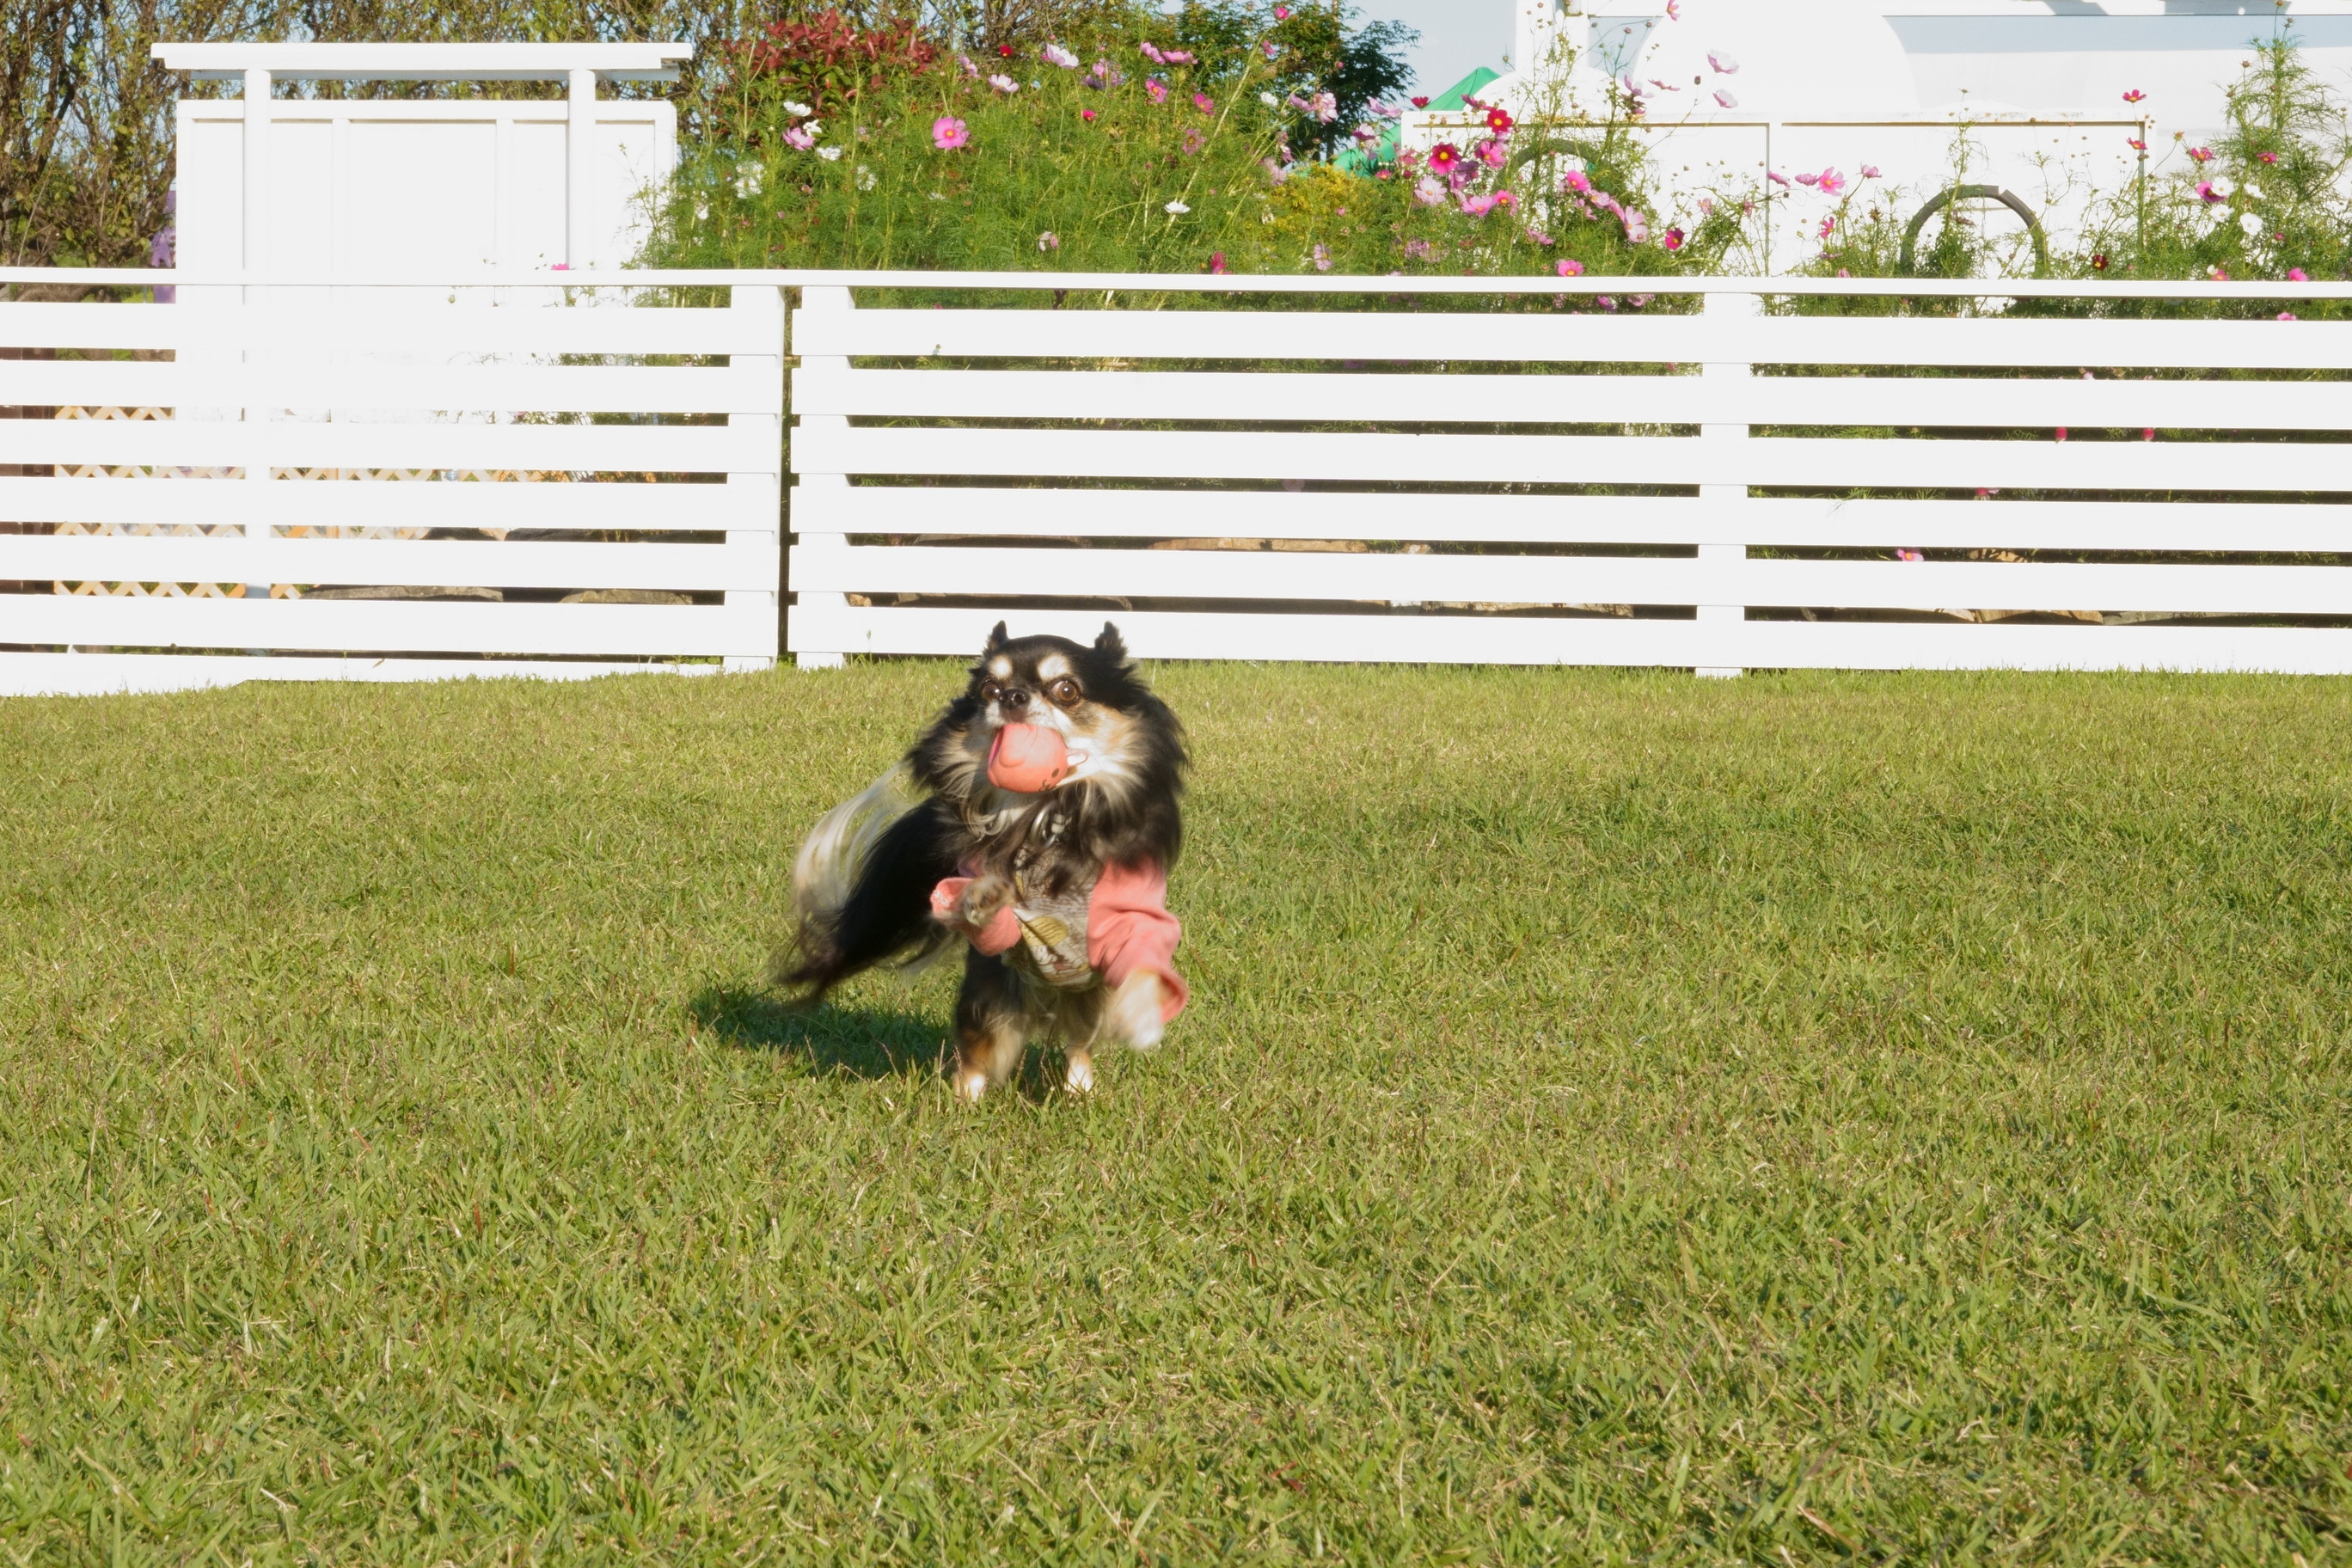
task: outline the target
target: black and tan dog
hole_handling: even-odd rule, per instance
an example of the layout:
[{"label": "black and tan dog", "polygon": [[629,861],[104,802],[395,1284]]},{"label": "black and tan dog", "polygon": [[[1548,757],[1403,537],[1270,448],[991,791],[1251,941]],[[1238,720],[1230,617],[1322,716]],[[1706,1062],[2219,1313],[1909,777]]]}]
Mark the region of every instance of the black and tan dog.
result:
[{"label": "black and tan dog", "polygon": [[1154,1047],[1187,996],[1171,962],[1181,928],[1166,908],[1166,879],[1181,847],[1180,793],[1188,759],[1181,723],[1134,672],[1117,628],[1108,624],[1091,647],[1052,636],[1011,639],[1000,621],[958,696],[886,777],[824,817],[802,847],[793,868],[799,930],[777,978],[812,1002],[860,971],[892,962],[909,968],[965,944],[967,966],[956,1010],[954,1090],[971,1102],[1013,1073],[1030,1039],[1057,1035],[1066,1051],[1066,1086],[1076,1093],[1094,1088],[1093,1055],[1108,1046]]}]

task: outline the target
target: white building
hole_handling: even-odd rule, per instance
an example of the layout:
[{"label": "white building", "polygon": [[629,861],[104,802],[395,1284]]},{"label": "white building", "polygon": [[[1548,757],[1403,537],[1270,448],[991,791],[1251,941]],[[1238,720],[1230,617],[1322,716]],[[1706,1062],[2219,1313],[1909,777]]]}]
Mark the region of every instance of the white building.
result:
[{"label": "white building", "polygon": [[[2144,165],[2165,168],[2222,128],[2225,87],[2242,75],[2262,42],[2292,38],[2326,83],[2352,100],[2352,0],[1678,0],[1635,6],[1622,0],[1521,0],[1513,70],[1479,94],[1527,115],[1566,99],[1578,110],[1604,113],[1612,79],[1637,89],[1664,184],[1660,205],[1682,216],[1702,197],[1776,196],[1763,267],[1788,268],[1820,251],[1819,222],[1833,204],[1814,187],[1769,180],[1835,169],[1851,182],[1874,166],[1889,208],[1905,217],[1952,182],[1966,126],[1966,181],[2007,188],[2037,211],[2054,241],[2064,242],[2099,198],[2130,192]],[[1431,112],[1407,125],[1408,143],[1423,147],[1473,132],[1465,116]]]}]

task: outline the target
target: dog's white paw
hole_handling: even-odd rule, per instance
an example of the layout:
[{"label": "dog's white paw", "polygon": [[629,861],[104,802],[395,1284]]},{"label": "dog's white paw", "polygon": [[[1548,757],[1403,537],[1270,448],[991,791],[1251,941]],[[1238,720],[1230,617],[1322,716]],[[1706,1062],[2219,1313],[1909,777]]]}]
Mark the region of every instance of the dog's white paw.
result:
[{"label": "dog's white paw", "polygon": [[1111,1035],[1140,1051],[1154,1048],[1162,1041],[1165,1025],[1162,1016],[1161,984],[1157,973],[1140,970],[1128,978],[1112,998],[1108,1020]]},{"label": "dog's white paw", "polygon": [[988,1088],[988,1079],[983,1071],[972,1071],[958,1075],[954,1081],[954,1089],[958,1100],[968,1105],[976,1105],[982,1100]]},{"label": "dog's white paw", "polygon": [[1095,1073],[1090,1061],[1083,1058],[1073,1058],[1066,1065],[1065,1086],[1067,1092],[1076,1095],[1085,1095],[1092,1093],[1096,1086]]}]

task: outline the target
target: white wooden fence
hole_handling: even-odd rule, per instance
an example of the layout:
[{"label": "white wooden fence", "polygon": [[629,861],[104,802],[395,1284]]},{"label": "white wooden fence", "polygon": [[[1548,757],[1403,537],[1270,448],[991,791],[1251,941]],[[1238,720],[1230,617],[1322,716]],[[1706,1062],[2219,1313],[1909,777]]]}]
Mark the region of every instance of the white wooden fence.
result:
[{"label": "white wooden fence", "polygon": [[[598,673],[664,661],[758,668],[776,657],[785,304],[794,288],[789,651],[817,666],[851,653],[970,655],[992,622],[1087,637],[1114,617],[1144,657],[1617,664],[1690,668],[2108,668],[2352,672],[2351,323],[1832,317],[1765,313],[1766,296],[1890,291],[1886,284],[1786,279],[1677,283],[1704,310],[1632,310],[1625,282],[1529,280],[997,278],[750,273],[612,274],[574,283],[732,287],[731,309],[612,300],[545,310],[474,284],[423,305],[375,290],[251,292],[246,304],[0,304],[0,350],[79,351],[83,358],[0,363],[0,408],[145,411],[168,417],[0,419],[0,525],[1,650],[0,690],[105,689],[277,678]],[[1363,309],[1120,309],[1103,290],[1380,294]],[[1071,290],[1056,309],[856,307],[850,286]],[[1541,293],[1540,310],[1468,314],[1403,302],[1438,293]],[[2242,286],[2120,286],[2101,292],[2261,299]],[[2276,285],[2281,298],[2344,298],[2352,287]],[[1965,294],[1965,287],[1909,282],[1904,295]]]},{"label": "white wooden fence", "polygon": [[[1617,280],[1618,311],[1522,313],[854,309],[848,289],[810,288],[796,320],[793,648],[804,664],[852,652],[967,654],[1006,605],[1086,604],[1013,615],[1016,628],[1092,635],[1110,605],[1133,647],[1156,657],[1649,665],[1725,672],[1761,667],[2168,668],[2352,672],[2352,626],[2244,623],[2352,616],[2352,568],[2242,558],[2352,551],[2352,383],[2309,374],[2352,371],[2352,323],[1764,315],[1758,289],[1932,294],[1934,286],[1715,281],[1698,315],[1625,310]],[[2033,552],[2154,554],[2141,561],[2034,561]],[[2221,369],[2244,379],[2179,379]]]},{"label": "white wooden fence", "polygon": [[542,286],[538,297],[572,298],[575,309],[534,308],[509,292],[276,289],[249,303],[205,301],[230,289],[183,289],[181,304],[0,303],[0,348],[71,356],[0,362],[0,405],[47,416],[0,420],[0,691],[154,689],[256,679],[410,679],[503,673],[579,676],[682,659],[759,668],[777,657],[784,300],[774,285],[737,288],[730,308],[605,308]]}]

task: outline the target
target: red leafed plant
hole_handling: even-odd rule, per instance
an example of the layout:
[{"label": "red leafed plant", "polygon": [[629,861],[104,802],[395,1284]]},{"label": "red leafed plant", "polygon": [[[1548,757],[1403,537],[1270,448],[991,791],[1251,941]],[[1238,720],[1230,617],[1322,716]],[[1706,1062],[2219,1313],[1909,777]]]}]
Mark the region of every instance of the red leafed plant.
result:
[{"label": "red leafed plant", "polygon": [[913,20],[902,20],[870,28],[860,28],[835,9],[816,12],[809,20],[778,20],[768,25],[760,35],[733,44],[746,76],[766,79],[763,87],[806,99],[818,110],[856,99],[863,90],[878,88],[895,73],[923,74],[940,58],[940,49],[920,35]]}]

